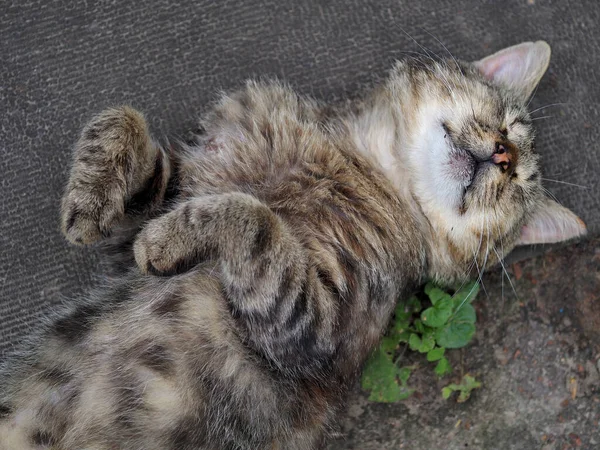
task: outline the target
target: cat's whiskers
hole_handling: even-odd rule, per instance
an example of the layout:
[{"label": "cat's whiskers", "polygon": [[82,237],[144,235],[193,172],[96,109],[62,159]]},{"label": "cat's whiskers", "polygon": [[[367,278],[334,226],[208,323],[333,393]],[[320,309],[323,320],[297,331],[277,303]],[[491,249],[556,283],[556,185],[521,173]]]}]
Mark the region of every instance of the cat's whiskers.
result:
[{"label": "cat's whiskers", "polygon": [[410,39],[422,49],[427,55],[432,62],[436,62],[431,55],[432,53],[439,60],[441,60],[440,56],[435,53],[435,52],[419,43],[415,38],[406,31],[403,27],[396,23],[396,26]]},{"label": "cat's whiskers", "polygon": [[[414,60],[419,61],[418,57],[412,55],[417,55],[420,57],[429,59],[434,65],[438,62],[429,55],[421,52],[413,51],[400,51],[400,53],[409,55],[409,58],[412,58]],[[444,80],[440,80],[449,91],[450,95],[454,95],[451,87],[450,87],[448,79],[442,74],[444,76]],[[435,73],[432,69],[428,67],[422,68],[427,71],[433,75],[435,75]]]},{"label": "cat's whiskers", "polygon": [[[496,254],[498,258],[504,273],[505,274],[514,293],[516,298],[518,302],[519,301],[519,297],[514,286],[510,277],[506,269],[503,261],[503,257],[501,258],[497,251],[495,247],[493,247],[493,249]],[[504,303],[504,297],[502,297],[503,301]],[[502,277],[502,281],[503,279],[505,277]],[[503,292],[503,287],[502,289],[502,294]]]},{"label": "cat's whiskers", "polygon": [[530,97],[525,107],[527,108],[530,104],[534,98],[537,92],[539,85],[538,83],[535,87],[535,88],[532,95]]},{"label": "cat's whiskers", "polygon": [[[438,54],[419,43],[416,39],[400,26],[401,25],[396,24],[401,31],[410,39],[425,52],[424,56],[428,58],[433,64],[444,64],[444,61]],[[442,82],[448,90],[448,91],[452,98],[455,98],[455,91],[451,88],[450,83],[443,71],[439,71],[439,73],[444,79]],[[430,55],[432,54],[438,59],[436,60]]]},{"label": "cat's whiskers", "polygon": [[495,217],[497,225],[498,234],[500,242],[501,248],[501,255],[499,255],[497,250],[494,245],[494,251],[495,251],[500,263],[503,270],[503,275],[501,279],[502,281],[502,302],[504,307],[504,285],[503,280],[505,275],[518,301],[519,297],[514,286],[510,277],[510,275],[506,269],[504,262],[505,254],[502,235],[499,225],[500,223],[498,219],[497,212],[495,212]]},{"label": "cat's whiskers", "polygon": [[[472,287],[471,289],[461,302],[460,304],[456,309],[454,314],[456,314],[463,306],[468,298],[469,298],[476,286],[478,286],[478,283],[475,283]],[[454,297],[455,296],[451,297],[454,298]]]},{"label": "cat's whiskers", "polygon": [[[495,210],[495,217],[494,217],[496,225],[496,229],[500,241],[502,256],[501,258],[496,251],[496,255],[498,256],[500,262],[504,269],[503,263],[503,259],[505,255],[504,251],[502,235],[498,219],[498,215]],[[508,277],[508,275],[505,269],[501,277],[501,302],[502,306],[501,310],[504,310],[505,301],[504,292],[504,279],[505,273]],[[495,250],[495,245],[494,248]]]},{"label": "cat's whiskers", "polygon": [[[436,72],[432,69],[427,67],[423,69],[425,69],[435,77],[437,75],[439,75],[443,78],[438,78],[439,80],[444,86],[447,90],[449,95],[453,98],[455,98],[455,90],[451,87],[450,82],[446,75],[444,74],[442,70]],[[439,64],[439,61],[437,61],[430,56],[419,52],[409,52],[411,53],[415,53],[432,61],[433,64]],[[417,57],[411,57],[415,59]]]},{"label": "cat's whiskers", "polygon": [[[477,267],[478,274],[478,278],[477,283],[473,285],[473,286],[469,292],[462,301],[460,305],[456,308],[456,312],[460,310],[473,291],[477,285],[481,285],[483,289],[487,296],[488,295],[482,280],[482,272],[479,268],[477,262],[477,258],[479,254],[482,244],[483,239],[484,223],[484,219],[487,219],[485,215],[482,218],[482,223],[480,235],[480,239],[479,244],[477,249],[474,253],[474,262]],[[483,266],[485,269],[485,264],[487,261],[488,248],[486,251],[486,255]],[[456,291],[454,295],[467,283],[463,281],[463,284]],[[489,244],[489,226],[488,228],[488,246]],[[473,265],[471,263],[471,268]]]},{"label": "cat's whiskers", "polygon": [[[460,71],[463,76],[465,76],[464,72],[463,72],[462,68],[458,62],[458,61],[445,45],[444,46],[443,42],[434,35],[427,30],[422,27],[420,27],[421,29],[436,40],[444,49],[450,56],[453,60],[457,67]],[[447,64],[446,62],[446,66],[448,66]]]},{"label": "cat's whiskers", "polygon": [[[454,91],[450,85],[450,82],[446,76],[441,71],[440,74],[444,79],[439,79],[448,91],[449,95],[454,98],[455,94]],[[401,53],[408,54],[415,54],[428,59],[434,64],[439,63],[429,55],[420,52],[412,51],[401,51]],[[434,76],[437,74],[429,67],[423,68]],[[418,58],[414,56],[408,56],[416,61]]]},{"label": "cat's whiskers", "polygon": [[455,291],[454,295],[450,298],[453,299],[459,291],[466,285],[469,280],[469,275],[474,265],[474,262],[472,262],[465,272],[465,279]]},{"label": "cat's whiskers", "polygon": [[546,115],[546,116],[535,117],[530,120],[533,121],[545,119],[554,117],[551,115]]},{"label": "cat's whiskers", "polygon": [[544,178],[542,176],[541,180],[546,181],[553,182],[561,184],[566,184],[564,185],[572,186],[584,189],[588,189],[588,186],[581,185],[573,183],[563,181],[554,179]]},{"label": "cat's whiskers", "polygon": [[546,188],[542,186],[542,190],[555,201],[560,204],[562,203],[557,199],[557,198],[551,191]]},{"label": "cat's whiskers", "polygon": [[[460,65],[458,61],[441,40],[427,30],[421,27],[421,29],[436,40],[450,56],[454,62],[456,66],[462,75],[465,76],[462,66]],[[451,69],[446,59],[442,59],[441,61],[443,65],[444,64],[446,68]],[[451,90],[451,95],[454,99],[454,92],[455,91]],[[471,109],[473,110],[472,104],[472,100],[470,97],[469,100],[471,103]],[[476,116],[473,114],[474,118]]]},{"label": "cat's whiskers", "polygon": [[566,105],[566,103],[551,103],[553,104],[548,104],[535,109],[529,112],[529,114],[532,114],[543,109],[554,106],[559,106]]},{"label": "cat's whiskers", "polygon": [[477,248],[474,252],[474,261],[478,274],[479,279],[481,277],[481,273],[478,262],[478,259],[482,244],[483,240],[483,224],[484,226],[483,220],[483,216],[482,219],[480,235],[480,239]]},{"label": "cat's whiskers", "polygon": [[465,272],[465,275],[468,276],[472,270],[475,265],[475,259],[474,259],[469,266]]},{"label": "cat's whiskers", "polygon": [[484,215],[486,225],[487,233],[486,245],[486,249],[484,261],[482,265],[482,273],[480,277],[480,281],[482,285],[482,287],[486,295],[486,297],[490,297],[485,287],[482,279],[483,271],[485,271],[487,263],[490,250],[489,246],[490,242],[490,234],[489,223],[487,214]]},{"label": "cat's whiskers", "polygon": [[483,288],[487,295],[485,288],[481,282],[482,278],[482,271],[479,266],[477,262],[478,257],[481,250],[483,239],[484,224],[484,220],[485,216],[482,216],[482,219],[480,235],[480,239],[478,247],[474,254],[474,261],[477,269],[478,275],[478,282],[481,283]]}]

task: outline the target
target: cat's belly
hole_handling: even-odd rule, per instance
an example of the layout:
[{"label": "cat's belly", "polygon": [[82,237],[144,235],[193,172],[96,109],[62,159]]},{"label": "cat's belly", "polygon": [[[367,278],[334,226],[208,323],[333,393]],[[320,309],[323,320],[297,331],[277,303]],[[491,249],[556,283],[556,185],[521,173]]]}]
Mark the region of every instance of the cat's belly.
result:
[{"label": "cat's belly", "polygon": [[296,390],[273,380],[272,375],[257,364],[257,357],[243,345],[225,303],[216,267],[201,267],[183,275],[165,278],[130,275],[92,301],[76,308],[53,323],[30,355],[14,365],[17,384],[12,385],[0,404],[11,413],[0,421],[0,447],[16,442],[23,449],[56,445],[60,448],[137,449],[209,448],[226,443],[242,448],[257,448],[278,441],[284,431],[289,435],[302,413],[297,404]]}]

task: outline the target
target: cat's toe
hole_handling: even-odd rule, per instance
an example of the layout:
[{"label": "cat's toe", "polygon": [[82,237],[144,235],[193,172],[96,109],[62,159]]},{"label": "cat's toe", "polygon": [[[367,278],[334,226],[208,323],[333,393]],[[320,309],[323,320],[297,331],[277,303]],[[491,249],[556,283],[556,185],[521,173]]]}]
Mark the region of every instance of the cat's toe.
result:
[{"label": "cat's toe", "polygon": [[168,237],[163,235],[152,226],[150,224],[149,229],[142,230],[139,234],[134,244],[134,255],[136,263],[142,273],[160,276],[165,276],[177,274],[177,263],[173,259],[171,254],[166,247],[168,241]]},{"label": "cat's toe", "polygon": [[150,221],[137,235],[133,248],[136,263],[142,273],[161,276],[170,276],[180,274],[188,271],[198,263],[198,255],[194,248],[194,242],[187,234],[185,228],[181,228],[180,214],[175,211]]},{"label": "cat's toe", "polygon": [[75,209],[65,215],[63,219],[62,231],[64,235],[71,243],[79,245],[87,245],[92,244],[98,241],[102,238],[102,234],[99,229],[95,220],[85,216]]},{"label": "cat's toe", "polygon": [[151,262],[147,251],[147,244],[141,232],[134,243],[134,257],[137,265],[141,272],[145,274],[150,274],[154,272],[154,267]]},{"label": "cat's toe", "polygon": [[167,255],[161,255],[159,251],[157,251],[142,241],[138,239],[134,245],[134,254],[137,266],[142,273],[157,276],[168,276],[175,275],[181,272],[179,269],[179,264],[175,261],[171,261]]},{"label": "cat's toe", "polygon": [[123,217],[123,206],[91,197],[89,194],[79,196],[72,192],[66,194],[62,204],[61,219],[61,228],[64,235],[70,242],[79,245],[89,245],[109,236],[116,223]]}]

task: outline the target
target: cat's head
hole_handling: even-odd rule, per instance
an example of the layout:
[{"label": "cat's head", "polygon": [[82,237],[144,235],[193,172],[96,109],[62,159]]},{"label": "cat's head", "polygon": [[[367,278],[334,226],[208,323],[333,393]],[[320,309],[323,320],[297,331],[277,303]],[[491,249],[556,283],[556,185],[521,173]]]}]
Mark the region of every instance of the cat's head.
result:
[{"label": "cat's head", "polygon": [[457,62],[453,59],[441,62],[426,58],[399,63],[391,77],[392,85],[403,86],[403,113],[405,166],[412,196],[418,203],[431,228],[429,264],[431,278],[446,282],[473,275],[477,270],[494,265],[516,245],[564,241],[585,233],[585,225],[577,216],[547,196],[542,189],[539,156],[535,151],[533,122],[527,109],[528,101],[548,66],[551,52],[547,42],[525,43],[505,49],[474,63]]}]

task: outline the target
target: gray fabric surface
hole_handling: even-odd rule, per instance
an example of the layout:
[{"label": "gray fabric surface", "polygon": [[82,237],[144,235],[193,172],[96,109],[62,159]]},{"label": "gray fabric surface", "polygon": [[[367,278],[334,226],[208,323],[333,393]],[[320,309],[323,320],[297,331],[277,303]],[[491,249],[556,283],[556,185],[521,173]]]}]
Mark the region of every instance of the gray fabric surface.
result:
[{"label": "gray fabric surface", "polygon": [[533,108],[560,101],[564,105],[541,110],[538,116],[553,116],[539,121],[539,150],[544,156],[545,177],[586,186],[585,189],[549,181],[545,185],[560,201],[580,214],[594,234],[600,232],[598,124],[600,97],[598,67],[600,4],[594,0],[577,2],[529,0],[493,1],[440,0],[421,2],[382,0],[280,1],[275,0],[171,2],[166,0],[131,1],[121,0],[90,2],[22,0],[0,6],[0,289],[0,357],[23,336],[40,312],[87,289],[97,264],[93,253],[68,246],[58,232],[58,210],[60,195],[68,173],[70,149],[82,125],[91,115],[110,105],[129,103],[146,112],[157,134],[179,135],[193,126],[195,118],[218,89],[232,89],[252,75],[282,76],[300,91],[333,100],[385,75],[393,60],[402,56],[402,51],[421,51],[404,33],[403,29],[439,54],[444,50],[424,29],[436,35],[458,58],[477,59],[500,48],[527,40],[547,39],[554,51],[551,66],[531,104]]}]

